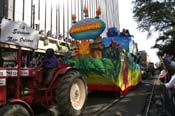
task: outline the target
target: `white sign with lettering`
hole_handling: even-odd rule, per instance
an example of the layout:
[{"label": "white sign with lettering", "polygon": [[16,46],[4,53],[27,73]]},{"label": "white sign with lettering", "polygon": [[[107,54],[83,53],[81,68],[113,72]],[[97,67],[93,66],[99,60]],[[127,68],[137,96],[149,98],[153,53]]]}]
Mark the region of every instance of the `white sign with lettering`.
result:
[{"label": "white sign with lettering", "polygon": [[[17,76],[17,70],[0,70],[0,76]],[[20,76],[29,76],[29,71],[27,70],[21,70],[20,72]]]},{"label": "white sign with lettering", "polygon": [[3,78],[1,79],[0,80],[0,86],[5,86],[6,84],[6,80],[7,79]]},{"label": "white sign with lettering", "polygon": [[1,34],[0,41],[2,42],[11,44],[21,46],[30,48],[37,49],[38,45],[39,37],[39,35],[37,31],[33,29],[23,22],[16,22],[4,19],[2,19],[1,28]]}]

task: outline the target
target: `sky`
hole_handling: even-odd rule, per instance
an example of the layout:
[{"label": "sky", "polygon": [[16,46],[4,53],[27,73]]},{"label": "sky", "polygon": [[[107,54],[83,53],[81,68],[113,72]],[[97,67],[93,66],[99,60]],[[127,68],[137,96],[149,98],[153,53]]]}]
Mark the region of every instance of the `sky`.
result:
[{"label": "sky", "polygon": [[152,34],[154,35],[150,37],[152,38],[147,38],[147,33],[145,32],[140,32],[137,28],[137,23],[134,21],[133,16],[132,9],[133,7],[132,0],[118,0],[119,4],[119,15],[120,27],[121,31],[123,28],[128,29],[129,29],[130,33],[130,34],[134,35],[134,40],[137,44],[138,42],[138,48],[140,52],[140,50],[144,50],[146,51],[151,62],[157,63],[159,60],[156,54],[157,49],[151,49],[151,47],[155,44],[155,40],[157,35],[156,33]]}]

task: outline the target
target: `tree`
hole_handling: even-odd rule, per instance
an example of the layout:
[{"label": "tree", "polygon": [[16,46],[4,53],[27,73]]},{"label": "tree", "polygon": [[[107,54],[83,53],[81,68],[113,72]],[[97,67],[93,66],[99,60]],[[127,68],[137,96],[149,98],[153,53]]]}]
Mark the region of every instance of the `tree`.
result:
[{"label": "tree", "polygon": [[134,6],[133,10],[134,16],[134,18],[138,24],[138,28],[139,30],[148,32],[148,35],[151,35],[153,31],[154,32],[159,32],[159,36],[156,40],[156,44],[152,47],[154,48],[158,48],[161,51],[170,51],[170,48],[172,52],[173,50],[175,55],[175,1],[173,0],[134,0],[133,2]]}]

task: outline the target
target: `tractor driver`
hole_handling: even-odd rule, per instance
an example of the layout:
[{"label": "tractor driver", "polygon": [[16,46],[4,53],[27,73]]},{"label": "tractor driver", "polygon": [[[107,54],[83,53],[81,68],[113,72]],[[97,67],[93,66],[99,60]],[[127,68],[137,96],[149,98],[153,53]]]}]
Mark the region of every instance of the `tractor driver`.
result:
[{"label": "tractor driver", "polygon": [[58,60],[54,54],[54,50],[51,48],[50,48],[46,50],[46,53],[43,60],[43,68],[44,68],[43,72],[44,70],[43,75],[44,73],[43,80],[43,84],[44,86],[48,86],[50,83],[52,79],[53,75],[56,70],[58,66]]}]

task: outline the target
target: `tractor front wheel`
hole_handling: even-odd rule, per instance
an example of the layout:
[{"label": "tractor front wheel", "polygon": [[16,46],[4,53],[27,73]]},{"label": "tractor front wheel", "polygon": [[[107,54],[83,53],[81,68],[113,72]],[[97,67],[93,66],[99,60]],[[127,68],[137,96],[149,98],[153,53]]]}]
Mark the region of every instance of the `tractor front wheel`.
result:
[{"label": "tractor front wheel", "polygon": [[26,108],[21,105],[15,104],[13,105],[7,105],[1,108],[0,111],[0,116],[30,116],[30,115]]},{"label": "tractor front wheel", "polygon": [[75,71],[68,71],[59,81],[56,93],[57,93],[57,95],[56,99],[58,107],[58,111],[63,115],[68,116],[77,116],[81,114],[84,107],[87,95],[87,88],[86,84],[84,80],[81,76],[79,72],[74,70]]}]

